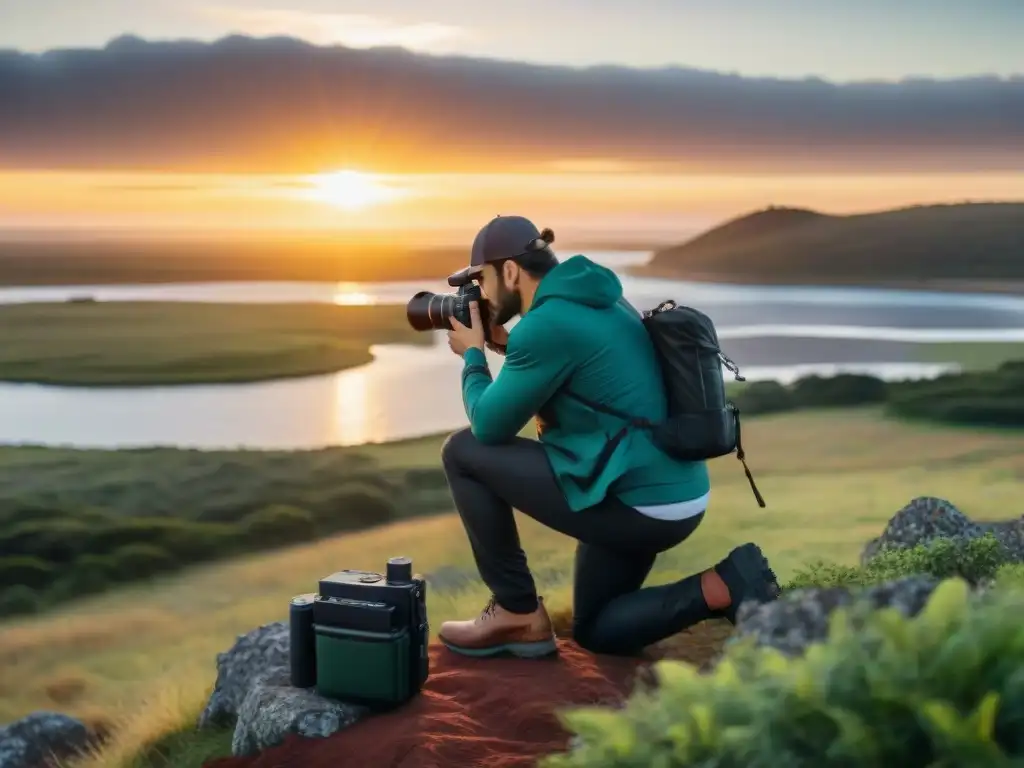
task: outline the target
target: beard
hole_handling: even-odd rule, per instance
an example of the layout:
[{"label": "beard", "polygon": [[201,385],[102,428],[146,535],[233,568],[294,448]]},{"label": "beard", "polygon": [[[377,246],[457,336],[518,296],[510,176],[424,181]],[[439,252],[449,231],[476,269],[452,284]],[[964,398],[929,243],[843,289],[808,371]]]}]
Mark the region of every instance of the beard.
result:
[{"label": "beard", "polygon": [[492,305],[492,321],[494,325],[504,325],[517,315],[521,314],[522,306],[522,296],[518,290],[508,290],[503,284],[499,283],[498,290],[498,295]]}]

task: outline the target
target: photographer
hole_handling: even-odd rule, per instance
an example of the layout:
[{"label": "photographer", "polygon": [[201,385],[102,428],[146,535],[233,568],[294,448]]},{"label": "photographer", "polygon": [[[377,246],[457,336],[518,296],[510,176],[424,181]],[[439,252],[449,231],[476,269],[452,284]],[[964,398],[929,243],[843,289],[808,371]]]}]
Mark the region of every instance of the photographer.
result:
[{"label": "photographer", "polygon": [[[613,272],[579,255],[560,263],[549,247],[555,238],[550,230],[540,231],[524,217],[496,217],[481,230],[473,243],[470,266],[452,277],[451,285],[476,279],[490,310],[492,348],[505,354],[504,365],[493,381],[484,352],[485,338],[478,306],[471,305],[471,326],[452,320],[448,337],[451,350],[463,358],[462,395],[470,426],[448,437],[442,451],[444,469],[481,577],[494,596],[477,619],[443,623],[439,638],[452,650],[477,656],[508,652],[528,658],[554,651],[553,629],[520,545],[513,508],[576,540],[573,634],[579,645],[598,653],[630,654],[706,619],[720,616],[734,621],[737,607],[745,598],[764,602],[779,596],[779,586],[762,552],[752,542],[736,548],[714,567],[664,586],[642,588],[658,554],[684,541],[698,528],[707,507],[711,487],[705,462],[678,462],[657,449],[645,430],[629,430],[606,456],[611,437],[623,428],[623,420],[588,405],[606,403],[633,415],[657,421],[666,417],[666,400],[656,354],[638,313],[623,298],[621,283]],[[517,436],[534,415],[538,425],[538,441]],[[502,327],[515,316],[522,318],[507,335]]]}]

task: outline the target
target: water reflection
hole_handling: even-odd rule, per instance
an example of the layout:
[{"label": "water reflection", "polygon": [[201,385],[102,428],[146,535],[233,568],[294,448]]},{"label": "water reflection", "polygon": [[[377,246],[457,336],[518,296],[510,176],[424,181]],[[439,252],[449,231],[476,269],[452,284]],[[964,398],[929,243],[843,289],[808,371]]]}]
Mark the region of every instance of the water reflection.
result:
[{"label": "water reflection", "polygon": [[372,287],[365,284],[349,282],[338,282],[335,287],[332,303],[339,306],[367,306],[379,303],[376,297],[372,291]]},{"label": "water reflection", "polygon": [[[460,390],[460,363],[436,333],[434,346],[375,346],[372,364],[332,375],[241,385],[83,389],[0,383],[0,443],[57,444],[106,448],[171,445],[210,449],[235,447],[297,449],[388,441],[454,430],[466,424]],[[643,308],[669,296],[705,308],[716,322],[726,351],[740,363],[746,378],[790,381],[808,373],[866,372],[889,379],[935,376],[956,366],[913,363],[922,341],[1024,341],[1024,300],[1020,297],[914,293],[864,290],[702,285],[626,277],[622,282],[630,299]],[[390,283],[230,283],[185,285],[0,288],[0,302],[64,300],[69,296],[89,294],[100,300],[162,300],[264,302],[312,301],[347,305],[404,304],[417,290],[450,291],[443,280]],[[643,260],[648,254],[623,252],[591,255],[615,268]],[[495,372],[503,359],[489,354]]]}]

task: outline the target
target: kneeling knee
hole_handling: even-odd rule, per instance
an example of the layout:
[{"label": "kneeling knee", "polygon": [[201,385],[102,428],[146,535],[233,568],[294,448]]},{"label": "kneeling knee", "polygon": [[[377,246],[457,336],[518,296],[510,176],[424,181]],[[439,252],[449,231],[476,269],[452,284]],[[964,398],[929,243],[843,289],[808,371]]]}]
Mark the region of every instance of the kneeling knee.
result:
[{"label": "kneeling knee", "polygon": [[476,440],[470,428],[466,427],[451,434],[447,437],[442,445],[441,452],[441,457],[443,465],[447,467],[455,466],[463,462],[462,459],[466,454],[468,448]]},{"label": "kneeling knee", "polygon": [[610,633],[606,630],[601,632],[596,621],[574,622],[573,629],[573,639],[581,648],[591,653],[604,655],[627,656],[635,655],[640,649],[635,647],[622,632]]}]

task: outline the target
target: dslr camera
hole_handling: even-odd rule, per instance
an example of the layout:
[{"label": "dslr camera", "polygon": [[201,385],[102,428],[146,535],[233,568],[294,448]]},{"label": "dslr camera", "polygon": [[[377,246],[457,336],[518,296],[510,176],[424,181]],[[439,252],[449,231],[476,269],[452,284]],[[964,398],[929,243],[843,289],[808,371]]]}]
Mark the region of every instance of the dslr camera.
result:
[{"label": "dslr camera", "polygon": [[382,711],[396,707],[419,693],[429,674],[428,642],[429,632],[426,609],[426,583],[422,576],[413,576],[411,560],[405,556],[388,559],[385,573],[350,570],[339,571],[319,581],[319,592],[293,597],[290,607],[290,669],[292,686],[299,688],[314,688],[322,696]]},{"label": "dslr camera", "polygon": [[482,296],[481,288],[469,278],[458,273],[448,278],[448,285],[458,289],[455,293],[440,294],[428,291],[420,291],[414,295],[407,305],[407,318],[411,327],[416,331],[447,330],[451,328],[450,321],[453,317],[467,327],[472,327],[469,306],[474,300],[478,303],[481,321],[484,327],[485,342],[492,342],[489,304]]}]

